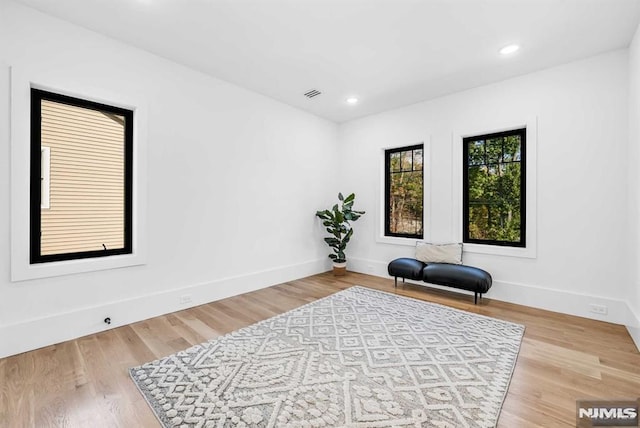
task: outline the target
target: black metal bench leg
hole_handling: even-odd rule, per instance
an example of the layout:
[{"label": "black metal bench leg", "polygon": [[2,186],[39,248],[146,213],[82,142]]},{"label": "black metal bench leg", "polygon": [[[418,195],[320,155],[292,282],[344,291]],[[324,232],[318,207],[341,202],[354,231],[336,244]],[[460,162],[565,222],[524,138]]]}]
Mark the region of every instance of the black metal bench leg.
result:
[{"label": "black metal bench leg", "polygon": [[477,304],[478,298],[478,294],[476,291],[474,294],[474,304]]},{"label": "black metal bench leg", "polygon": [[394,288],[397,288],[397,277],[394,277]]}]

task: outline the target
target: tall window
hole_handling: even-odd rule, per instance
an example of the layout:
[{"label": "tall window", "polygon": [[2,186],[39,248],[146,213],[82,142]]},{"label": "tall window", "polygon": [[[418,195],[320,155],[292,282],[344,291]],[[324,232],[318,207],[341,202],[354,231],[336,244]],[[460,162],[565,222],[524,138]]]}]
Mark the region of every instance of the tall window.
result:
[{"label": "tall window", "polygon": [[423,144],[385,150],[385,236],[391,236],[413,238],[423,238]]},{"label": "tall window", "polygon": [[525,224],[526,158],[526,129],[518,129],[510,131],[463,138],[463,242],[519,247],[525,247]]},{"label": "tall window", "polygon": [[132,171],[133,111],[35,89],[31,89],[31,168],[30,263],[37,263],[132,253]]}]

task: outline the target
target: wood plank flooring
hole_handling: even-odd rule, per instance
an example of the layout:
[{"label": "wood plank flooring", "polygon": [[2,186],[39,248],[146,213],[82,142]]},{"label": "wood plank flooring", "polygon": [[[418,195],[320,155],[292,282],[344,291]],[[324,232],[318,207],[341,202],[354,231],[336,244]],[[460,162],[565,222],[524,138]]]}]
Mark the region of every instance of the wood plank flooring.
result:
[{"label": "wood plank flooring", "polygon": [[575,403],[577,399],[637,399],[640,395],[640,355],[624,327],[487,299],[474,307],[473,297],[410,285],[394,290],[392,280],[354,273],[341,277],[325,273],[129,325],[0,360],[0,427],[158,427],[159,423],[129,377],[128,368],[175,352],[289,310],[354,285],[364,286],[439,303],[467,311],[524,324],[526,331],[511,384],[499,420],[498,427],[575,427]]}]

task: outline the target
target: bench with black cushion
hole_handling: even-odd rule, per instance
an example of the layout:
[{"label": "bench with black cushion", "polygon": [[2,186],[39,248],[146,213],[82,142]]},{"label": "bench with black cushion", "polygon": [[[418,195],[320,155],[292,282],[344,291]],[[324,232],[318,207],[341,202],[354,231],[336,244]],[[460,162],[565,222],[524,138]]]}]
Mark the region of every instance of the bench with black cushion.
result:
[{"label": "bench with black cushion", "polygon": [[456,288],[474,292],[474,303],[477,303],[478,294],[480,297],[490,289],[492,284],[492,278],[489,273],[481,269],[467,265],[443,263],[425,263],[415,259],[409,258],[399,258],[389,263],[388,268],[389,275],[395,277],[395,287],[397,287],[397,278],[416,280],[421,280],[428,283]]}]

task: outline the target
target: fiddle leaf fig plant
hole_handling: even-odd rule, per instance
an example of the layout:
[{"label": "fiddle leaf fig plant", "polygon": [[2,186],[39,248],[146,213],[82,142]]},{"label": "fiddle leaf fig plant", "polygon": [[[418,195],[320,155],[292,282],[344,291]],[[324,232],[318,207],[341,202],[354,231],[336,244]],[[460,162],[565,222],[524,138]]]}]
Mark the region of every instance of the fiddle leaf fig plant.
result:
[{"label": "fiddle leaf fig plant", "polygon": [[353,206],[356,194],[352,193],[345,198],[340,192],[337,199],[340,201],[331,208],[316,212],[316,216],[322,220],[326,230],[331,236],[323,238],[325,242],[334,250],[328,257],[335,263],[346,263],[345,249],[353,234],[353,230],[351,226],[351,222],[356,221],[366,212],[353,210]]}]

